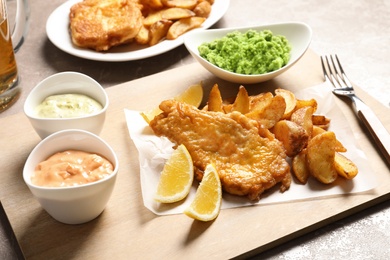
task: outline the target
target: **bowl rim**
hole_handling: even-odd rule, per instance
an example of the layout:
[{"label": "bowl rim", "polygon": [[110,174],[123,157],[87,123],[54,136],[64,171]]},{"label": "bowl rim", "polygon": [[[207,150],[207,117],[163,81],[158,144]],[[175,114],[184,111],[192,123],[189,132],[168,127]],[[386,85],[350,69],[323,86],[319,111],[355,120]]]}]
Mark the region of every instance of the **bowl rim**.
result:
[{"label": "bowl rim", "polygon": [[[78,189],[85,188],[97,185],[101,183],[106,182],[113,178],[116,178],[117,174],[119,170],[119,161],[117,156],[115,152],[111,146],[103,139],[97,135],[91,132],[85,130],[77,129],[66,129],[54,133],[48,136],[39,142],[33,149],[30,153],[24,164],[23,169],[23,179],[26,185],[37,190],[46,191],[56,190],[60,191]],[[41,186],[33,184],[30,178],[32,173],[27,173],[30,160],[32,160],[32,156],[36,154],[41,149],[47,144],[50,140],[62,135],[71,135],[74,134],[81,134],[90,137],[103,144],[108,150],[112,154],[114,161],[109,161],[114,165],[114,169],[112,173],[108,176],[99,180],[92,182],[79,185],[75,186],[53,187]],[[64,149],[58,149],[57,152],[64,151]],[[97,154],[104,157],[102,154],[96,153]],[[71,149],[76,149],[74,148],[68,148]],[[55,152],[51,153],[54,154]],[[93,153],[93,151],[90,152]]]},{"label": "bowl rim", "polygon": [[[211,29],[200,31],[195,30],[187,34],[184,39],[184,44],[193,57],[197,60],[203,65],[198,59],[200,59],[209,66],[229,76],[244,79],[253,80],[257,78],[268,77],[272,77],[273,75],[277,75],[291,67],[293,65],[302,57],[309,47],[312,39],[312,31],[311,27],[307,24],[303,22],[293,21],[286,21],[288,22],[271,23],[259,25],[246,26]],[[273,30],[269,27],[280,27],[282,26],[299,26],[305,29],[308,34],[307,41],[301,53],[294,59],[290,59],[287,64],[277,70],[261,74],[252,74],[250,75],[237,73],[225,70],[213,64],[205,59],[199,55],[198,47],[191,43],[191,39],[200,35],[210,35],[218,33],[222,33],[226,34],[230,32],[237,31],[246,31],[250,29],[260,30],[264,30],[268,29]],[[215,37],[216,39],[221,37]]]},{"label": "bowl rim", "polygon": [[[101,84],[91,77],[85,74],[79,72],[73,71],[65,71],[63,72],[55,73],[45,78],[35,85],[26,98],[23,108],[26,116],[32,119],[46,121],[69,121],[83,119],[93,117],[104,113],[107,111],[109,104],[109,99],[107,94],[105,90]],[[76,75],[81,78],[83,78],[88,81],[94,84],[99,91],[103,94],[104,100],[104,105],[101,110],[97,111],[93,113],[81,116],[70,118],[45,118],[37,116],[31,108],[30,103],[31,100],[38,92],[46,82],[54,78],[63,76],[65,75]],[[81,91],[76,94],[81,94],[86,95]],[[74,94],[76,93],[67,93],[70,94]],[[61,94],[66,94],[64,93],[58,93]],[[56,95],[55,94],[50,95]]]}]

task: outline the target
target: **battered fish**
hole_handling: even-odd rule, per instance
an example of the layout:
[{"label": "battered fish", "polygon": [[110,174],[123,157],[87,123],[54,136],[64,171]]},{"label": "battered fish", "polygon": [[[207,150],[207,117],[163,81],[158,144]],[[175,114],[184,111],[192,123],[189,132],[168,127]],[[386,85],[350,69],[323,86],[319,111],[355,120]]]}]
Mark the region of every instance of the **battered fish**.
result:
[{"label": "battered fish", "polygon": [[266,130],[259,128],[257,121],[250,119],[238,112],[226,114],[218,112],[204,111],[183,103],[168,99],[160,104],[160,108],[163,112],[150,122],[151,127],[157,136],[165,136],[177,145],[184,144],[191,155],[196,169],[195,174],[196,178],[200,180],[208,163],[214,163],[220,177],[223,189],[229,193],[247,197],[252,200],[258,200],[263,192],[281,182],[280,190],[283,192],[289,188],[291,181],[290,168],[283,148],[280,142],[274,138],[272,134]]},{"label": "battered fish", "polygon": [[105,51],[114,46],[120,45],[131,41],[138,33],[142,25],[142,14],[137,1],[133,0],[86,0],[76,4],[71,7],[69,16],[70,20],[70,30],[72,41],[74,44],[80,47],[93,49],[97,51]]}]

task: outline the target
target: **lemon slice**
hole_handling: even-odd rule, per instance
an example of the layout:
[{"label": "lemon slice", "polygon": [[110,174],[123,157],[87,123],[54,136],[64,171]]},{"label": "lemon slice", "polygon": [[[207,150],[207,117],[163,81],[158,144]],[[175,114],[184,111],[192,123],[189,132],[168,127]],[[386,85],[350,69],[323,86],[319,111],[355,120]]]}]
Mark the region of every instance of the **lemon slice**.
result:
[{"label": "lemon slice", "polygon": [[[202,101],[203,97],[203,87],[201,83],[190,86],[187,90],[186,90],[174,98],[175,100],[186,103],[192,105],[196,107],[199,107]],[[154,119],[154,117],[162,112],[159,108],[160,107],[155,107],[155,108],[148,111],[145,111],[140,113],[144,120],[149,124],[152,119]]]},{"label": "lemon slice", "polygon": [[157,191],[155,196],[155,200],[164,203],[171,203],[179,201],[185,198],[188,194],[192,185],[194,176],[194,172],[192,159],[187,149],[184,145],[179,145],[176,150],[174,150],[171,156],[165,164],[158,183]]},{"label": "lemon slice", "polygon": [[191,204],[184,212],[188,216],[197,220],[206,221],[210,221],[216,218],[220,211],[222,200],[222,192],[221,183],[217,172],[215,168],[212,164],[208,164],[205,170],[203,178],[196,192],[195,198]]},{"label": "lemon slice", "polygon": [[203,97],[203,90],[202,83],[198,83],[189,87],[188,89],[179,95],[173,98],[175,99],[175,100],[186,103],[190,105],[192,105],[196,107],[199,107],[202,101]]},{"label": "lemon slice", "polygon": [[148,111],[140,112],[140,114],[148,124],[149,124],[151,120],[153,120],[155,116],[159,115],[162,111],[162,110],[158,108],[160,107],[156,107],[153,109]]}]

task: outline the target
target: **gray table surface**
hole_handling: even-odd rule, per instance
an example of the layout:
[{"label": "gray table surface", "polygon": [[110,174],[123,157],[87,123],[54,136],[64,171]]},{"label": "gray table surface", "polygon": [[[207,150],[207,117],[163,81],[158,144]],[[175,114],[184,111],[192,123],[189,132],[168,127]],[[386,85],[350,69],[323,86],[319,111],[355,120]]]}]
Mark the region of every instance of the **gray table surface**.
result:
[{"label": "gray table surface", "polygon": [[[257,0],[231,0],[228,12],[213,28],[219,28],[256,25],[279,22],[298,21],[307,23],[313,29],[313,38],[310,48],[320,55],[327,54],[338,54],[350,79],[388,108],[390,100],[390,50],[390,0],[345,0],[341,1],[331,0],[324,1],[316,0],[275,0],[271,1]],[[30,0],[30,22],[25,42],[16,55],[21,80],[22,96],[11,108],[0,114],[0,124],[2,118],[22,111],[24,100],[32,88],[44,78],[61,71],[78,71],[91,76],[107,88],[128,81],[195,62],[183,46],[158,56],[142,60],[116,63],[97,62],[77,58],[61,51],[52,44],[47,37],[45,29],[46,21],[51,12],[65,1],[61,0]],[[267,259],[387,259],[390,255],[390,200],[324,227],[261,254],[256,258]],[[4,212],[0,211],[0,259],[17,259],[21,255],[14,250],[16,242],[10,231]]]}]

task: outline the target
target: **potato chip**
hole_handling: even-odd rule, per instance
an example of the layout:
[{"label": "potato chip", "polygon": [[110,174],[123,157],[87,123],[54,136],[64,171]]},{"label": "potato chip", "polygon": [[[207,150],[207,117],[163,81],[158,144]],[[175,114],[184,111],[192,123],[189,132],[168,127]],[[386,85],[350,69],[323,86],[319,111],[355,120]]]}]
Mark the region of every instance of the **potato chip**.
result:
[{"label": "potato chip", "polygon": [[153,24],[150,28],[149,39],[149,45],[152,46],[158,43],[163,39],[164,39],[167,32],[172,24],[172,21],[164,19],[162,19]]},{"label": "potato chip", "polygon": [[307,161],[307,165],[312,176],[321,182],[327,184],[333,183],[337,178],[338,174],[335,167],[335,152],[336,138],[334,132],[327,131],[323,133],[316,136],[310,140],[307,146],[307,155],[306,153]]},{"label": "potato chip", "polygon": [[194,12],[196,16],[208,18],[211,12],[211,4],[207,1],[203,1],[199,3],[194,7],[193,12]]},{"label": "potato chip", "polygon": [[295,110],[297,110],[303,107],[309,106],[313,107],[313,112],[314,114],[317,110],[318,105],[316,100],[315,99],[305,100],[301,100],[297,99],[296,103],[296,107]]},{"label": "potato chip", "polygon": [[208,108],[208,111],[223,112],[222,105],[222,99],[221,94],[217,83],[212,88],[210,92],[209,97],[207,104]]},{"label": "potato chip", "polygon": [[306,147],[308,143],[309,137],[307,133],[304,128],[293,122],[288,120],[281,120],[277,122],[273,128],[273,132],[276,138],[282,143],[286,153],[288,157],[293,157],[302,151]]},{"label": "potato chip", "polygon": [[358,169],[356,165],[349,159],[343,155],[339,153],[336,152],[335,155],[335,167],[338,174],[343,177],[350,180],[351,179],[353,179],[358,173]]},{"label": "potato chip", "polygon": [[241,114],[245,114],[249,112],[249,97],[248,93],[244,87],[242,86],[240,86],[239,91],[235,100],[231,108],[231,111],[237,111],[243,113]]},{"label": "potato chip", "polygon": [[306,151],[305,149],[293,157],[292,164],[292,171],[294,175],[298,180],[300,183],[305,184],[306,184],[310,175],[309,169],[308,169],[306,161]]},{"label": "potato chip", "polygon": [[283,97],[278,95],[268,100],[263,104],[259,103],[258,104],[253,110],[246,114],[247,117],[254,119],[258,121],[262,127],[269,129],[273,127],[283,116],[285,111],[286,105],[285,101]]},{"label": "potato chip", "polygon": [[[335,149],[336,152],[346,152],[347,150],[341,142],[336,138],[336,142]],[[312,137],[313,137],[319,134],[326,132],[327,131],[322,128],[317,126],[313,126],[313,128]]]},{"label": "potato chip", "polygon": [[295,111],[291,114],[291,121],[303,127],[309,136],[311,136],[313,130],[313,126],[312,117],[314,109],[310,106],[306,106]]},{"label": "potato chip", "polygon": [[276,89],[275,92],[276,95],[278,95],[282,96],[285,100],[286,104],[286,108],[283,117],[285,119],[289,119],[292,113],[294,112],[296,105],[297,102],[294,94],[290,91],[283,89]]},{"label": "potato chip", "polygon": [[199,27],[202,25],[206,18],[202,17],[198,17],[194,16],[194,17],[183,18],[173,23],[173,24],[168,31],[166,38],[170,40],[172,40],[176,39],[183,34],[191,30]]},{"label": "potato chip", "polygon": [[161,1],[164,6],[171,7],[177,7],[189,9],[193,9],[196,5],[197,4],[197,0],[161,0]]}]

